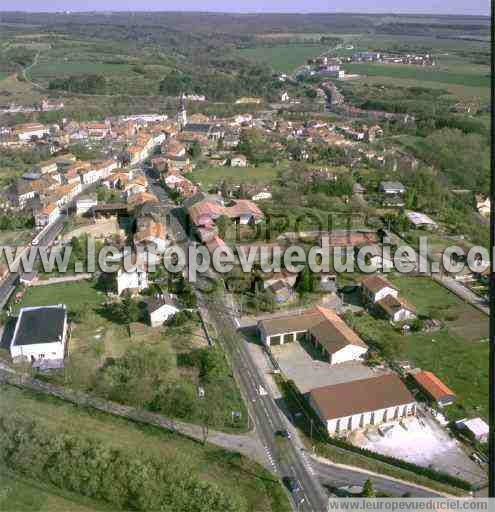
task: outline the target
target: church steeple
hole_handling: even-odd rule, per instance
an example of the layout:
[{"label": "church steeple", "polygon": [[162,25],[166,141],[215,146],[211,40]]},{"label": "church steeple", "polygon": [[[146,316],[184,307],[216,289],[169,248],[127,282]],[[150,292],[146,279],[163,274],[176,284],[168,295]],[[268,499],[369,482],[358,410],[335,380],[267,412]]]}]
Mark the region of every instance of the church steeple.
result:
[{"label": "church steeple", "polygon": [[186,97],[185,93],[182,93],[180,97],[178,110],[177,115],[177,121],[179,128],[179,129],[183,129],[187,124],[187,118],[186,101],[187,97]]}]

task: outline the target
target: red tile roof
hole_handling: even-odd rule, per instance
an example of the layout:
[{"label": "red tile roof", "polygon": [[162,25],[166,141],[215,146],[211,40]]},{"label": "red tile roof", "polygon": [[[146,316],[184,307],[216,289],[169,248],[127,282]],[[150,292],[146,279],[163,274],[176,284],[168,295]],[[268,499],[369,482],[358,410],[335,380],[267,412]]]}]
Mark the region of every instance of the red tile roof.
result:
[{"label": "red tile roof", "polygon": [[427,371],[422,371],[418,373],[412,375],[414,379],[423,389],[426,392],[433,398],[437,401],[447,398],[456,397],[455,393],[440,380],[436,375],[431,372]]}]

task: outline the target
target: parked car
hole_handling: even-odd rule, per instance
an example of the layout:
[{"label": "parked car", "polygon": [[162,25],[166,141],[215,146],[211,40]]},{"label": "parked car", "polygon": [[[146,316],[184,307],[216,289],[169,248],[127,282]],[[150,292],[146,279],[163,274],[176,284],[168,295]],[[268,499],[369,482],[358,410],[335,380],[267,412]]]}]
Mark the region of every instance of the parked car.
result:
[{"label": "parked car", "polygon": [[283,478],[283,482],[284,484],[291,493],[295,493],[300,491],[301,489],[299,482],[295,479],[287,476]]},{"label": "parked car", "polygon": [[287,430],[280,430],[275,433],[276,435],[277,436],[282,437],[287,439],[291,439],[291,435],[289,431]]}]

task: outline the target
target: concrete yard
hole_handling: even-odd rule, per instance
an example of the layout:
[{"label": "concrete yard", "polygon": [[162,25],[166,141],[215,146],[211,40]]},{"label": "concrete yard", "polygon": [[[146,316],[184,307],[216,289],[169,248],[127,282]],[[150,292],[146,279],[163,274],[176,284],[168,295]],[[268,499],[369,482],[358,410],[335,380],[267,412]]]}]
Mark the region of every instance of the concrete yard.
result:
[{"label": "concrete yard", "polygon": [[379,372],[372,369],[360,362],[348,362],[336,365],[331,365],[324,361],[312,357],[308,351],[298,342],[293,342],[287,344],[271,347],[271,351],[280,366],[281,370],[287,378],[293,380],[302,393],[306,393],[313,389],[318,387],[374,377],[379,375]]},{"label": "concrete yard", "polygon": [[407,430],[401,425],[397,424],[383,437],[375,430],[371,432],[361,433],[354,438],[354,443],[364,448],[408,461],[424,467],[430,467],[464,479],[476,485],[480,485],[485,482],[487,477],[485,469],[470,459],[468,455],[463,449],[461,444],[454,438],[450,437],[447,431],[443,428],[428,414],[421,414],[420,418],[408,418],[405,423]]}]

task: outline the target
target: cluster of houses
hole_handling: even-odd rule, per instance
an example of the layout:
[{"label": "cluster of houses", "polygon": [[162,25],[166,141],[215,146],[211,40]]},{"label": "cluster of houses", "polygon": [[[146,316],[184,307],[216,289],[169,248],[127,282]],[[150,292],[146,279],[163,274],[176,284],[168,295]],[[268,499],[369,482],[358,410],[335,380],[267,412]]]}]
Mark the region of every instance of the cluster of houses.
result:
[{"label": "cluster of houses", "polygon": [[435,61],[433,55],[429,54],[419,54],[415,53],[409,54],[394,54],[369,51],[362,51],[360,52],[356,52],[350,57],[344,58],[343,61],[352,62],[362,62],[388,64],[404,64],[424,66],[435,66]]},{"label": "cluster of houses", "polygon": [[[118,168],[128,165],[135,166],[150,157],[153,153],[165,140],[167,127],[166,116],[136,116],[117,120],[112,123],[108,120],[101,123],[67,123],[63,129],[65,136],[72,140],[87,137],[92,140],[96,140],[120,138],[125,143],[123,148],[118,154],[103,160],[93,161],[78,161],[75,156],[69,153],[62,154],[36,165],[14,182],[4,195],[2,205],[4,209],[33,211],[37,228],[53,223],[68,205],[91,185],[104,183],[111,188],[122,188],[126,197],[146,191],[148,184],[140,182],[144,177],[132,180],[129,172],[115,173]],[[36,123],[15,126],[11,132],[20,140],[30,144],[34,138],[52,137],[52,133],[61,133],[60,127],[56,129]]]}]

